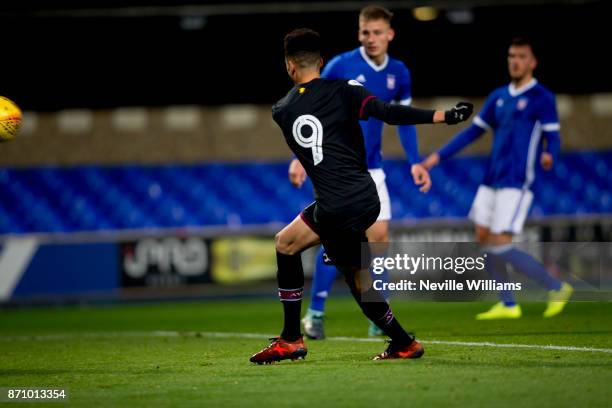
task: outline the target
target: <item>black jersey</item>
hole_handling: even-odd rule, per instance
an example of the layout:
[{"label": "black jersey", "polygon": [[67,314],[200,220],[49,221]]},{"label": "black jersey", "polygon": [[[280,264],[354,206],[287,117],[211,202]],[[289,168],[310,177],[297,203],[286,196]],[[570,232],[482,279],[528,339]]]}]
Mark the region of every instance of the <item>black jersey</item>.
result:
[{"label": "black jersey", "polygon": [[[359,107],[368,94],[363,87],[349,85],[346,80],[328,80],[320,78],[295,87],[273,107],[273,118],[281,128],[289,146],[304,167],[314,186],[316,199],[321,209],[329,213],[337,213],[359,202],[367,205],[378,201],[376,187],[367,169],[364,140],[359,122]],[[352,88],[360,88],[357,92]]]},{"label": "black jersey", "polygon": [[404,124],[433,123],[433,111],[388,104],[377,99],[372,95],[357,81],[335,80],[317,78],[305,84],[298,85],[291,89],[288,94],[273,106],[273,118],[281,128],[288,144],[305,169],[313,183],[318,204],[325,212],[333,214],[342,214],[352,207],[367,208],[380,204],[375,185],[367,169],[364,140],[359,120],[372,116],[391,124]]}]

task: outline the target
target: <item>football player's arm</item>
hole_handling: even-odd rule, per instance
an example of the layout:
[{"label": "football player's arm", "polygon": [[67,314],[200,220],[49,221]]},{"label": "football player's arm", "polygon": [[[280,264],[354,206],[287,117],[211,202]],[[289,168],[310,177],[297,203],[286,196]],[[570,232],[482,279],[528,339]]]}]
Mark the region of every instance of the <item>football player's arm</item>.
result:
[{"label": "football player's arm", "polygon": [[451,109],[446,111],[440,111],[428,109],[422,109],[383,102],[370,93],[358,82],[354,80],[349,80],[343,89],[345,101],[348,105],[352,115],[356,113],[359,120],[366,120],[373,117],[392,125],[406,125],[440,123],[455,124],[465,120],[470,116],[473,110],[473,105],[465,102],[461,102]]},{"label": "football player's arm", "polygon": [[544,170],[551,170],[559,154],[560,150],[560,127],[554,95],[550,95],[545,101],[542,110],[540,120],[542,124],[542,135],[545,145],[540,160],[541,165]]},{"label": "football player's arm", "polygon": [[301,188],[306,179],[307,175],[304,168],[298,159],[294,157],[291,162],[288,170],[288,174],[289,180],[292,185],[297,188]]},{"label": "football player's arm", "polygon": [[439,150],[429,155],[422,163],[425,168],[430,169],[435,166],[441,161],[452,156],[477,139],[495,124],[495,107],[497,100],[496,91],[493,91],[487,98],[479,114],[474,117],[472,125],[459,133],[448,142]]},{"label": "football player's arm", "polygon": [[439,123],[455,124],[466,120],[471,114],[473,110],[472,104],[461,102],[451,109],[446,111],[442,111],[429,109],[423,109],[383,102],[372,95],[368,95],[363,101],[359,113],[359,118],[363,120],[374,117],[392,125],[409,125]]},{"label": "football player's arm", "polygon": [[[397,129],[400,141],[410,164],[414,165],[419,163],[419,159],[417,138],[416,127],[413,125],[399,125]],[[402,64],[401,70],[398,73],[398,83],[399,81],[398,91],[395,98],[398,104],[406,106],[410,106],[412,101],[411,86],[411,79],[410,72],[406,66]]]},{"label": "football player's arm", "polygon": [[417,138],[416,129],[414,125],[403,125],[398,127],[398,131],[400,140],[407,157],[408,161],[411,165],[411,173],[414,183],[418,186],[420,186],[420,192],[426,192],[430,190],[432,182],[428,171],[419,161]]},{"label": "football player's arm", "polygon": [[428,156],[421,164],[427,169],[430,169],[438,164],[442,160],[449,158],[480,137],[486,131],[481,127],[473,124],[460,132],[442,147],[442,148]]},{"label": "football player's arm", "polygon": [[401,144],[406,154],[409,163],[414,164],[419,163],[419,158],[417,137],[416,128],[414,125],[402,125],[398,127],[398,133]]},{"label": "football player's arm", "polygon": [[[410,171],[415,185],[420,186],[419,190],[424,193],[430,190],[432,183],[429,172],[419,162],[418,146],[416,128],[414,125],[400,125],[397,127],[400,141],[410,164]],[[397,102],[401,105],[410,106],[412,101],[411,86],[411,78],[409,70],[403,65],[402,69],[399,73],[398,78],[399,85],[396,97]]]},{"label": "football player's arm", "polygon": [[546,143],[540,160],[542,168],[545,170],[549,170],[552,169],[554,163],[557,159],[560,151],[560,135],[558,130],[543,130],[543,137]]},{"label": "football player's arm", "polygon": [[443,112],[427,109],[421,109],[384,102],[372,95],[368,95],[362,100],[359,112],[359,120],[366,120],[372,117],[379,119],[390,125],[404,125],[427,124],[443,122]]}]

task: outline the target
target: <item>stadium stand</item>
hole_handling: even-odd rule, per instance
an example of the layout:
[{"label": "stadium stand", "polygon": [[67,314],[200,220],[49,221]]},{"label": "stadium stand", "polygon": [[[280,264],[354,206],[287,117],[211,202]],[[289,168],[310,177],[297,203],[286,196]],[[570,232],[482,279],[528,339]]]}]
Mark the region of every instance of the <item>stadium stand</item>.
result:
[{"label": "stadium stand", "polygon": [[[136,165],[6,168],[0,169],[0,191],[4,192],[0,205],[0,234],[20,234],[44,232],[69,232],[134,229],[253,225],[290,221],[298,211],[312,200],[312,188],[310,184],[297,191],[287,182],[287,162],[238,164],[212,163],[193,165]],[[612,214],[612,151],[565,153],[550,174],[543,173],[534,186],[535,200],[531,213],[532,217],[563,215]],[[385,163],[394,216],[399,222],[430,218],[465,217],[483,173],[486,160],[479,155],[453,159],[433,171],[434,188],[427,194],[420,194],[412,184],[405,161],[393,160]]]}]

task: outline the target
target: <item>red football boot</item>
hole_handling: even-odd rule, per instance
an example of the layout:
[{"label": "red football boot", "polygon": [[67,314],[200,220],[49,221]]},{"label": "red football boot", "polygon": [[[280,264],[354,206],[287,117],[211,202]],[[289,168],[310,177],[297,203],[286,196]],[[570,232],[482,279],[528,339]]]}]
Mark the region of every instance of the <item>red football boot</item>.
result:
[{"label": "red football boot", "polygon": [[397,359],[413,359],[420,358],[424,353],[424,348],[418,341],[414,340],[407,346],[395,346],[392,340],[389,343],[389,345],[385,351],[379,354],[372,359],[374,360]]},{"label": "red football boot", "polygon": [[259,364],[269,364],[287,359],[295,360],[300,359],[304,359],[307,353],[307,349],[305,345],[302,337],[300,337],[296,340],[292,342],[289,342],[279,337],[270,338],[271,344],[259,352],[250,357],[250,361]]}]

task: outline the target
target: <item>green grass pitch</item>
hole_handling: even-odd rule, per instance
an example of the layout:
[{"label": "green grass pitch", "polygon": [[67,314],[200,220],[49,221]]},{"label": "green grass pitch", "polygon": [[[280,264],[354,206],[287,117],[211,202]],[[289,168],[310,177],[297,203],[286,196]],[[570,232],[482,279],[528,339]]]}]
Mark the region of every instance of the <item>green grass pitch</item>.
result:
[{"label": "green grass pitch", "polygon": [[[110,306],[69,307],[36,309],[0,309],[0,387],[39,387],[68,389],[70,397],[67,407],[125,407],[180,406],[207,407],[325,407],[387,407],[608,407],[612,406],[612,302],[573,302],[562,315],[552,319],[542,319],[543,303],[523,304],[524,318],[513,321],[482,322],[473,320],[474,314],[485,309],[490,304],[476,303],[393,302],[395,313],[405,327],[413,330],[424,343],[427,352],[421,360],[371,361],[373,356],[385,348],[383,341],[349,341],[345,337],[366,338],[367,323],[350,298],[340,296],[329,299],[327,333],[332,339],[308,342],[309,352],[306,360],[265,366],[251,365],[247,358],[267,344],[266,334],[278,334],[281,322],[281,306],[275,299],[187,302]],[[582,350],[544,348],[549,345],[586,348]],[[58,406],[58,403],[38,403],[34,406]],[[17,405],[32,406],[28,401]]]}]

